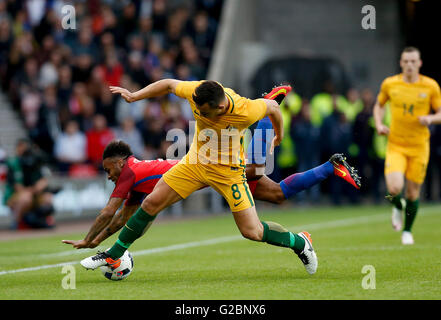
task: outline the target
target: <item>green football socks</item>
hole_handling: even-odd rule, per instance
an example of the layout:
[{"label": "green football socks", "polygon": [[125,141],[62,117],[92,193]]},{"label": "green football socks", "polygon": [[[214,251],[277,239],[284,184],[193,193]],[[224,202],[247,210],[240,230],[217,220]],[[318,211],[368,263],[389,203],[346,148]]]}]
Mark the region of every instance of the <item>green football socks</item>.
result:
[{"label": "green football socks", "polygon": [[293,249],[297,253],[303,251],[305,244],[305,240],[300,236],[289,231],[279,224],[270,221],[266,222],[261,221],[264,228],[263,237],[261,241],[269,244]]},{"label": "green football socks", "polygon": [[416,216],[417,214],[419,203],[419,199],[418,199],[414,201],[407,199],[406,202],[404,227],[403,231],[407,231],[410,232]]},{"label": "green football socks", "polygon": [[402,198],[401,194],[399,194],[395,196],[389,195],[385,197],[399,210],[402,210],[403,208],[401,200]]},{"label": "green football socks", "polygon": [[140,207],[135,213],[128,221],[120,233],[117,241],[107,252],[112,259],[120,258],[133,242],[144,234],[153,222],[156,216],[151,216]]}]

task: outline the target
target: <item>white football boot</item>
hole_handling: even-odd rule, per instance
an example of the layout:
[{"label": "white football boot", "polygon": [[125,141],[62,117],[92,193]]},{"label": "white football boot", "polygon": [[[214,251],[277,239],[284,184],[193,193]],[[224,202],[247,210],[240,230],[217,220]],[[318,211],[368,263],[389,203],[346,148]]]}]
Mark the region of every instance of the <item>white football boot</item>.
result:
[{"label": "white football boot", "polygon": [[414,240],[411,232],[405,231],[402,232],[401,240],[403,245],[412,245],[414,244]]},{"label": "white football boot", "polygon": [[391,220],[393,229],[398,232],[399,231],[401,231],[403,226],[403,213],[405,210],[405,205],[406,203],[404,199],[402,197],[401,199],[402,209],[400,210],[395,207],[393,207],[392,211]]},{"label": "white football boot", "polygon": [[318,266],[318,260],[315,252],[312,246],[312,241],[311,237],[309,233],[305,231],[304,231],[297,234],[305,240],[305,245],[303,249],[300,253],[296,253],[304,265],[306,270],[309,274],[315,274]]},{"label": "white football boot", "polygon": [[119,259],[113,260],[107,252],[99,252],[95,255],[84,259],[79,263],[85,268],[88,269],[92,269],[92,270],[102,266],[108,266],[114,269],[119,267],[121,263],[121,259]]}]

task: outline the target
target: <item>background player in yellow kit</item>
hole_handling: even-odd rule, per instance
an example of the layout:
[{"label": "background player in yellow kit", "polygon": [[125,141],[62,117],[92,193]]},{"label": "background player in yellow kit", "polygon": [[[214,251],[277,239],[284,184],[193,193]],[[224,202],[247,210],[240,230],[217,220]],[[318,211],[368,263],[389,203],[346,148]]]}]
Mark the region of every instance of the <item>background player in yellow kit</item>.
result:
[{"label": "background player in yellow kit", "polygon": [[[400,62],[402,73],[386,78],[383,82],[374,109],[374,116],[376,129],[379,134],[388,135],[388,142],[384,169],[387,188],[389,194],[387,198],[393,203],[392,222],[393,228],[397,231],[403,230],[401,239],[403,244],[413,244],[414,240],[411,231],[418,209],[421,186],[424,181],[429,158],[429,142],[430,138],[429,125],[441,123],[441,98],[440,87],[436,81],[419,73],[422,63],[419,50],[414,47],[407,47],[402,52]],[[384,115],[384,106],[389,100],[391,111],[391,123],[389,128],[382,123]],[[404,200],[401,194],[405,184]],[[402,215],[405,211],[404,228]],[[433,109],[436,114],[430,114]]]},{"label": "background player in yellow kit", "polygon": [[122,255],[136,239],[143,235],[160,211],[205,186],[210,186],[222,195],[228,202],[237,226],[243,236],[248,239],[267,243],[273,245],[290,248],[296,253],[310,274],[315,273],[317,268],[317,257],[312,247],[310,235],[306,232],[292,233],[277,223],[260,221],[246,180],[243,138],[244,131],[252,124],[268,115],[275,130],[273,147],[279,145],[283,135],[283,124],[279,106],[276,101],[267,99],[252,100],[242,97],[229,88],[224,88],[216,81],[182,81],[171,79],[165,79],[153,83],[137,92],[132,93],[123,88],[111,87],[113,93],[119,94],[129,102],[172,93],[189,101],[196,121],[196,131],[193,142],[188,153],[181,161],[162,176],[151,194],[146,197],[140,207],[128,221],[122,230],[117,241],[109,250],[81,260],[82,267],[93,269],[103,265],[118,266]]}]

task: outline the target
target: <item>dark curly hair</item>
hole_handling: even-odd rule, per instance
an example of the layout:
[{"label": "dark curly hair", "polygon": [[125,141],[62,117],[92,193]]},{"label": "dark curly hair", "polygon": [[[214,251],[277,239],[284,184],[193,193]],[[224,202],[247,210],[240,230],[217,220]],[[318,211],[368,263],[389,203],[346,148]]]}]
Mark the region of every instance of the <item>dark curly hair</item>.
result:
[{"label": "dark curly hair", "polygon": [[125,159],[134,154],[131,150],[130,146],[126,143],[120,140],[114,140],[107,145],[103,153],[103,160],[107,158],[118,157],[124,158]]}]

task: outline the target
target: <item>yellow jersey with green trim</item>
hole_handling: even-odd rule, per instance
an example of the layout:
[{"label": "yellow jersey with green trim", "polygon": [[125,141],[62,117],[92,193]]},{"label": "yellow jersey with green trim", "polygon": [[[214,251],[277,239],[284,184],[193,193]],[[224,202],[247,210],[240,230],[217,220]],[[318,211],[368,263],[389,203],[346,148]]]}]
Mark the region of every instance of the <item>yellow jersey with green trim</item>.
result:
[{"label": "yellow jersey with green trim", "polygon": [[390,100],[391,119],[390,130],[387,140],[391,143],[409,147],[418,147],[428,143],[430,135],[428,127],[420,124],[418,117],[430,114],[431,108],[436,111],[441,105],[441,94],[439,85],[434,79],[420,74],[417,81],[413,83],[408,83],[403,80],[403,73],[386,78],[383,82],[378,97],[379,104],[383,105]]},{"label": "yellow jersey with green trim", "polygon": [[214,119],[208,119],[200,114],[192,97],[195,90],[203,81],[182,81],[176,86],[175,94],[180,97],[188,100],[192,109],[194,117],[196,121],[196,129],[192,144],[188,153],[189,162],[194,164],[199,163],[207,164],[209,163],[226,165],[234,167],[245,166],[244,139],[244,135],[248,127],[265,116],[267,107],[264,99],[257,99],[253,100],[240,96],[233,90],[229,88],[224,88],[225,94],[229,102],[229,106],[226,113]]}]

